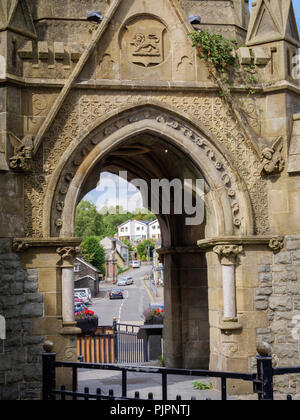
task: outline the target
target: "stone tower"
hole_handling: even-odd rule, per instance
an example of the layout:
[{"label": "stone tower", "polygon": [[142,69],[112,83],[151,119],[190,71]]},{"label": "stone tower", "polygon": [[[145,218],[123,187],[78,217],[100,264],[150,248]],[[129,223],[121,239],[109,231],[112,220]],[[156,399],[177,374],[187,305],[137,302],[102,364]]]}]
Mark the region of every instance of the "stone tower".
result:
[{"label": "stone tower", "polygon": [[180,3],[187,15],[196,15],[201,17],[201,29],[207,29],[215,33],[219,33],[228,38],[237,40],[238,42],[243,43],[246,35],[249,19],[249,1],[247,0],[181,0]]}]

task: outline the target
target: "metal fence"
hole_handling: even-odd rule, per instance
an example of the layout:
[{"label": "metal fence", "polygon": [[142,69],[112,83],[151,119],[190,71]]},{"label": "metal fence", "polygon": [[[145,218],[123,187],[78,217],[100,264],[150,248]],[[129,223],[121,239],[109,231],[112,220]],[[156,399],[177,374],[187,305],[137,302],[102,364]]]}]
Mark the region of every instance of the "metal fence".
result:
[{"label": "metal fence", "polygon": [[79,358],[86,363],[117,363],[138,364],[148,362],[148,348],[147,341],[139,338],[138,339],[139,325],[123,324],[113,321],[113,327],[99,327],[96,333],[90,334],[83,334],[77,337],[77,353]]},{"label": "metal fence", "polygon": [[[161,375],[162,396],[162,400],[168,400],[168,376],[173,375],[178,375],[192,377],[198,377],[219,378],[221,383],[221,400],[227,400],[227,380],[240,380],[252,382],[254,391],[258,396],[258,400],[274,400],[274,377],[278,375],[294,374],[300,374],[300,367],[273,368],[273,360],[271,356],[267,356],[261,355],[257,356],[257,372],[252,374],[247,373],[222,372],[203,370],[174,369],[162,368],[154,368],[139,366],[128,366],[113,364],[103,364],[81,363],[66,362],[56,361],[56,354],[52,351],[54,347],[48,344],[45,348],[46,352],[42,354],[43,364],[43,400],[53,400],[70,398],[74,400],[80,399],[89,400],[135,400],[140,398],[137,392],[134,398],[129,398],[127,392],[127,374],[131,372]],[[89,389],[85,388],[84,392],[78,392],[78,369],[117,371],[122,372],[122,395],[116,397],[111,389],[107,395],[104,395],[98,387],[96,393],[90,393]],[[67,390],[64,385],[58,390],[56,386],[56,368],[69,368],[73,371],[72,390]],[[149,401],[153,399],[151,392],[148,396]],[[291,400],[292,396],[288,395],[286,400]],[[181,400],[181,396],[177,395],[177,400]]]}]

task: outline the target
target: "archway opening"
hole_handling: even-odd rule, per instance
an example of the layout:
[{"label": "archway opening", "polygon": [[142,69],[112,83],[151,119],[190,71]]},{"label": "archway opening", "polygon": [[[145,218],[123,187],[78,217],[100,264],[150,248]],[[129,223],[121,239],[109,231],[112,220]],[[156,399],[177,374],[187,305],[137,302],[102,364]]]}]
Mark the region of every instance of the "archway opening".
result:
[{"label": "archway opening", "polygon": [[[164,350],[164,359],[167,366],[187,368],[208,368],[210,352],[209,347],[209,327],[207,270],[205,255],[197,248],[197,240],[205,237],[206,218],[205,214],[205,195],[210,191],[199,168],[183,150],[159,136],[152,133],[141,133],[113,147],[94,165],[85,178],[78,196],[78,202],[87,198],[96,188],[106,195],[106,200],[102,198],[102,204],[121,204],[126,215],[135,208],[132,201],[138,201],[136,208],[140,207],[141,202],[135,194],[138,190],[144,207],[157,217],[160,229],[157,251],[163,270],[164,293],[162,298],[165,309]],[[126,203],[118,201],[109,201],[117,197],[119,181],[106,176],[107,172],[119,176],[123,182],[129,181],[134,198]],[[104,185],[99,184],[102,175],[105,179]],[[141,312],[141,304],[136,304],[136,310]],[[142,239],[149,239],[151,233],[148,229],[147,237]]]}]

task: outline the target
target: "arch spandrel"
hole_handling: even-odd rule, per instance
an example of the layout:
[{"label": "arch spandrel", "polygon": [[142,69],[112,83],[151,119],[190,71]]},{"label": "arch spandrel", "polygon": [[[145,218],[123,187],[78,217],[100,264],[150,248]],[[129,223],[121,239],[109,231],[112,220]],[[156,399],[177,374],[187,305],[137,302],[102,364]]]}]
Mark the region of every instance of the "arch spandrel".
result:
[{"label": "arch spandrel", "polygon": [[[215,223],[217,227],[215,234],[220,235],[242,235],[253,234],[254,230],[251,206],[246,187],[242,179],[234,168],[230,154],[206,129],[188,121],[187,117],[161,107],[147,104],[141,104],[137,107],[127,109],[109,118],[97,120],[78,138],[73,141],[62,157],[51,177],[47,190],[44,208],[43,231],[44,236],[69,236],[73,234],[73,224],[75,209],[79,199],[81,190],[88,175],[102,158],[106,156],[111,150],[134,136],[144,133],[149,133],[155,135],[179,148],[199,168],[210,188],[210,214],[214,214]],[[50,220],[54,221],[50,227]]]}]

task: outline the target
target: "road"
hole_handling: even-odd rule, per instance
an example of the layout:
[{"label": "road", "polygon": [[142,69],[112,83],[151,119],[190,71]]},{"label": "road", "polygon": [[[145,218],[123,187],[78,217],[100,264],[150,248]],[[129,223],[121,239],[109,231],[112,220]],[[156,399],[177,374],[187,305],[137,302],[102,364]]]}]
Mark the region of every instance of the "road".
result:
[{"label": "road", "polygon": [[113,287],[102,285],[102,293],[105,292],[107,296],[100,298],[93,299],[93,304],[90,308],[99,318],[99,325],[112,325],[113,319],[115,316],[119,323],[134,322],[139,322],[144,320],[143,315],[144,311],[148,308],[151,301],[150,297],[144,286],[143,280],[144,276],[151,273],[151,264],[140,268],[128,271],[119,277],[130,276],[135,280],[133,285],[121,287],[124,292],[124,300],[109,300],[108,293]]}]

